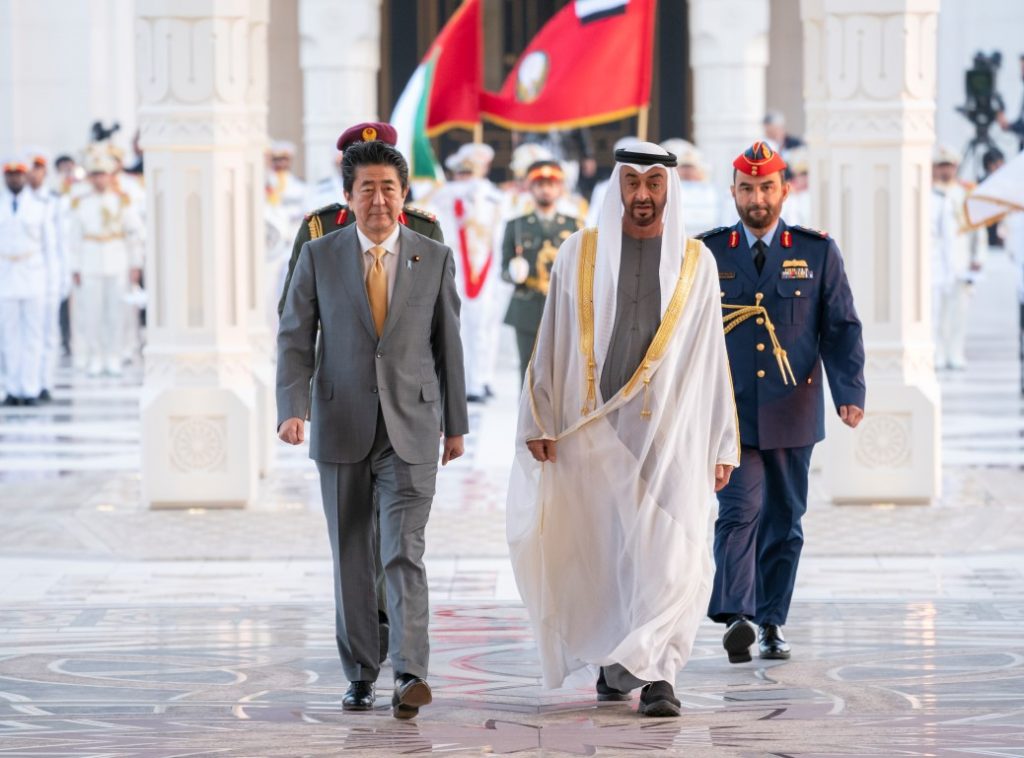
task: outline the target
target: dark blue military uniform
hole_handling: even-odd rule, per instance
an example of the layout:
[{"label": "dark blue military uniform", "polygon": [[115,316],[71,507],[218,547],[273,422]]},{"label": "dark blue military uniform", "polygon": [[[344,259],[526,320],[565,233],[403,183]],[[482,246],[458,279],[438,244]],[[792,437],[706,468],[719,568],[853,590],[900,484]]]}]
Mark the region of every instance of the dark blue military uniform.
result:
[{"label": "dark blue military uniform", "polygon": [[[760,624],[785,625],[803,541],[800,520],[806,510],[808,471],[813,445],[824,438],[823,363],[835,407],[850,405],[865,408],[863,335],[838,247],[826,234],[797,226],[789,227],[780,219],[768,246],[763,270],[758,275],[744,226],[724,227],[698,235],[717,258],[723,307],[763,305],[768,315],[754,313],[732,326],[726,337],[740,426],[741,464],[719,496],[719,514],[715,529],[716,576],[708,616],[721,623],[740,613]],[[785,383],[769,330],[769,322],[788,361]],[[734,309],[722,308],[728,325]]]}]

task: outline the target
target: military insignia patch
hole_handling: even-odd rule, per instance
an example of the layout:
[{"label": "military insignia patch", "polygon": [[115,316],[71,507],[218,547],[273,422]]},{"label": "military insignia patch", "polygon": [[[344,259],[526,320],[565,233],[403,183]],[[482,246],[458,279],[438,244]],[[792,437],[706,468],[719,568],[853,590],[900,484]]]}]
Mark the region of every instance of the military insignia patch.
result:
[{"label": "military insignia patch", "polygon": [[719,271],[719,276],[720,280],[730,280],[736,278],[736,272]]},{"label": "military insignia patch", "polygon": [[784,280],[809,280],[814,278],[814,271],[805,265],[803,266],[794,266],[784,267],[780,273],[780,278]]},{"label": "military insignia patch", "polygon": [[808,264],[806,260],[800,259],[788,259],[782,263],[783,268],[807,268]]},{"label": "military insignia patch", "polygon": [[373,127],[369,127],[364,128],[362,132],[362,136],[364,141],[372,141],[377,139],[377,130]]}]

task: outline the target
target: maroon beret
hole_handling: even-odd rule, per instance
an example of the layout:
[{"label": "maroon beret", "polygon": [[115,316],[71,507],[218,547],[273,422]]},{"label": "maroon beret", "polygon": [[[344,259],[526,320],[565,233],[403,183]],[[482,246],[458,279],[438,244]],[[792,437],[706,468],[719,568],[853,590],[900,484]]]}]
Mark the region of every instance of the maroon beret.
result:
[{"label": "maroon beret", "polygon": [[392,125],[382,122],[365,122],[353,126],[347,129],[342,133],[337,142],[337,150],[343,151],[348,147],[357,143],[378,140],[395,147],[397,140],[397,132]]}]

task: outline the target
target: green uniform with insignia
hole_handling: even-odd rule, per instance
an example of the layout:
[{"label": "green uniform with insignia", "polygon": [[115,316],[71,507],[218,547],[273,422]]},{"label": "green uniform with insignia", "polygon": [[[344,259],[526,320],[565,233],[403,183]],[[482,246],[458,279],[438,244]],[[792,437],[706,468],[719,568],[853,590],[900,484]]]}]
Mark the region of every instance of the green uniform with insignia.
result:
[{"label": "green uniform with insignia", "polygon": [[557,213],[547,220],[534,212],[514,219],[507,224],[502,248],[502,279],[514,283],[509,272],[509,264],[515,256],[522,256],[529,264],[529,275],[525,282],[516,285],[503,322],[515,328],[520,359],[521,376],[525,378],[526,369],[530,360],[540,323],[548,290],[550,271],[561,243],[582,226],[576,218]]},{"label": "green uniform with insignia", "polygon": [[[278,307],[279,316],[283,313],[286,297],[295,266],[303,244],[356,222],[354,215],[344,204],[335,202],[306,214],[295,239],[286,277]],[[435,216],[422,210],[406,206],[398,220],[412,230],[439,242],[443,242],[442,232]]]}]

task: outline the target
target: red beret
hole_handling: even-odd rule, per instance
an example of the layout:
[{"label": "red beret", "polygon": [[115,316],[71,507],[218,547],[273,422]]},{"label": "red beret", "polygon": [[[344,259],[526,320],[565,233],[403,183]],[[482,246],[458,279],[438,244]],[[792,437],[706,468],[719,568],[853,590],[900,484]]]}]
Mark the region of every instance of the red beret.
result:
[{"label": "red beret", "polygon": [[753,143],[750,147],[734,160],[733,165],[738,171],[751,176],[766,176],[786,169],[786,164],[780,155],[765,142],[758,141]]},{"label": "red beret", "polygon": [[349,146],[361,142],[378,140],[395,147],[397,140],[397,132],[392,125],[382,122],[365,122],[350,127],[342,133],[337,142],[337,149],[342,152]]}]

